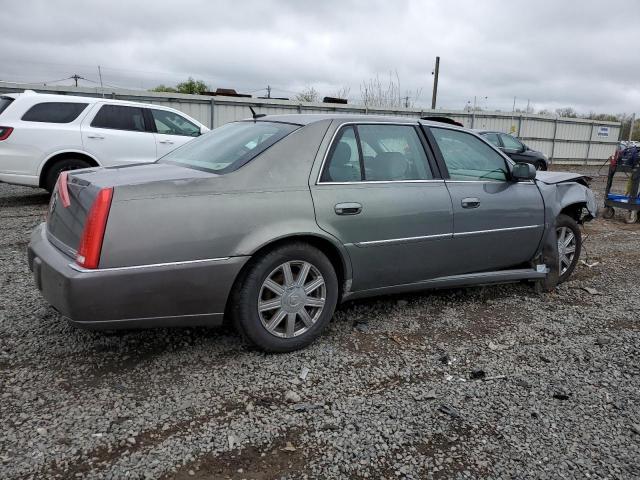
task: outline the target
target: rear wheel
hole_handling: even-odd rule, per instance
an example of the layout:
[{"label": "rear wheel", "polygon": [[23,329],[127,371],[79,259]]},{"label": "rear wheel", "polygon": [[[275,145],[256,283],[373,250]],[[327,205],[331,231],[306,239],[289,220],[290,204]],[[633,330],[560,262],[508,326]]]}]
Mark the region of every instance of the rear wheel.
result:
[{"label": "rear wheel", "polygon": [[638,219],[638,212],[634,210],[628,210],[628,211],[624,218],[625,223],[630,224],[636,223]]},{"label": "rear wheel", "polygon": [[43,180],[43,187],[50,193],[52,193],[60,173],[66,171],[87,168],[91,166],[87,161],[75,158],[67,158],[65,159],[59,160],[49,167]]},{"label": "rear wheel", "polygon": [[559,263],[559,275],[558,284],[567,280],[575,268],[580,256],[582,241],[580,228],[575,220],[567,215],[562,214],[557,217],[556,227]]},{"label": "rear wheel", "polygon": [[293,243],[275,249],[258,258],[245,275],[233,288],[231,310],[234,323],[239,332],[252,343],[265,351],[278,352],[287,352],[305,347],[314,341],[328,324],[334,312],[338,296],[338,282],[333,266],[326,256],[316,248],[304,243]]},{"label": "rear wheel", "polygon": [[615,213],[615,211],[613,207],[608,206],[604,208],[602,212],[602,218],[606,219],[610,219],[614,217]]}]

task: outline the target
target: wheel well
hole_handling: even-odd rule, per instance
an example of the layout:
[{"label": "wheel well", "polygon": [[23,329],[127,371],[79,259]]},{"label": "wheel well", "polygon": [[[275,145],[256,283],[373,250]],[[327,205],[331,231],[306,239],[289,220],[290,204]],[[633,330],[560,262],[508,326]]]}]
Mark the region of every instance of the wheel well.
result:
[{"label": "wheel well", "polygon": [[586,208],[586,203],[582,202],[583,203],[577,203],[569,205],[563,208],[560,213],[568,216],[577,221],[575,222],[581,223],[582,215],[583,208]]},{"label": "wheel well", "polygon": [[[268,244],[263,246],[251,255],[251,259],[244,265],[238,274],[234,282],[234,288],[237,283],[242,282],[242,280],[256,259],[268,252],[283,245],[295,242],[301,242],[310,244],[325,254],[334,267],[338,281],[338,304],[340,303],[343,293],[346,274],[345,261],[337,247],[328,240],[312,235],[295,235],[273,241]],[[225,316],[228,316],[231,298],[231,293],[227,300],[227,304],[225,310]]]},{"label": "wheel well", "polygon": [[53,156],[47,160],[41,171],[39,179],[39,185],[41,188],[44,187],[44,183],[47,175],[52,166],[58,161],[67,159],[71,158],[85,160],[91,166],[96,167],[100,165],[93,159],[89,156],[85,154],[74,152],[65,152]]}]

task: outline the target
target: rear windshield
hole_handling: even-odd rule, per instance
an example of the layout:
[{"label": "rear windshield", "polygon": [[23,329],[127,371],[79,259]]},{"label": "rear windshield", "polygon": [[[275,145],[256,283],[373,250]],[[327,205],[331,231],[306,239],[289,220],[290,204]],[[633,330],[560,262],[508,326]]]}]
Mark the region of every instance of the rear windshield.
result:
[{"label": "rear windshield", "polygon": [[1,97],[0,98],[0,114],[12,103],[14,99],[10,97],[7,97],[3,96]]},{"label": "rear windshield", "polygon": [[191,141],[161,158],[158,163],[170,163],[201,170],[217,173],[226,173],[236,170],[299,127],[298,125],[260,121],[256,122],[238,122],[226,124]]}]

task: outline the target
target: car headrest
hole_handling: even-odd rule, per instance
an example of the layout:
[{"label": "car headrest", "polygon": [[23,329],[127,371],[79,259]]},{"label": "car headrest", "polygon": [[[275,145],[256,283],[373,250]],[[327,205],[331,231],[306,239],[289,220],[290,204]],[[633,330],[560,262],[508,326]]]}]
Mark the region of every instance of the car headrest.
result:
[{"label": "car headrest", "polygon": [[339,166],[343,166],[349,163],[351,158],[352,152],[350,145],[343,141],[340,141],[337,146],[334,152],[332,161],[332,165]]},{"label": "car headrest", "polygon": [[383,152],[379,154],[369,162],[369,170],[366,176],[372,180],[401,180],[405,178],[408,164],[403,154],[398,152]]}]

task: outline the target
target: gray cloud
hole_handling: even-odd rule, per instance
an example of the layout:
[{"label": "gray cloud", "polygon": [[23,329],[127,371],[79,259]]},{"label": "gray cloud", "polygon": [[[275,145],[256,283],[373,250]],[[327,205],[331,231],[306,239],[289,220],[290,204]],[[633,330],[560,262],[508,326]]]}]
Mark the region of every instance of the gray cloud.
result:
[{"label": "gray cloud", "polygon": [[22,1],[3,4],[0,20],[0,39],[3,46],[0,80],[38,82],[61,79],[75,73],[97,82],[97,64],[101,65],[106,84],[135,88],[150,88],[160,83],[173,84],[190,76],[203,79],[212,87],[234,87],[245,92],[273,86],[275,94],[288,96],[310,85],[327,95],[345,85],[351,88],[351,101],[358,102],[362,82],[379,74],[382,79],[397,70],[403,91],[422,92],[416,103],[427,107],[430,102],[434,56],[442,56],[439,107],[461,109],[474,96],[489,97],[480,104],[491,109],[510,110],[515,95],[521,108],[530,100],[536,109],[572,106],[582,112],[632,112],[640,106],[640,70],[630,40],[640,19],[640,6],[636,2],[614,1],[447,1],[292,1],[191,1],[173,2],[116,0],[108,2]]}]

